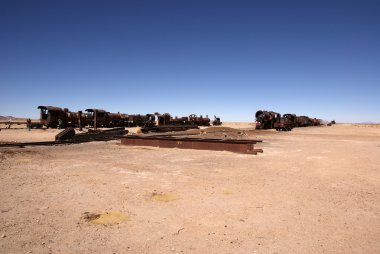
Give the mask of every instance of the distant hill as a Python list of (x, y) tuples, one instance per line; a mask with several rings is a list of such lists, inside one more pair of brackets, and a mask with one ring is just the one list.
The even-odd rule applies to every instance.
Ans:
[(10, 121), (8, 120), (15, 121), (22, 121), (26, 120), (26, 118), (22, 118), (10, 116), (0, 116), (0, 121)]
[(379, 123), (372, 121), (367, 121), (365, 122), (360, 123), (362, 124), (379, 124)]

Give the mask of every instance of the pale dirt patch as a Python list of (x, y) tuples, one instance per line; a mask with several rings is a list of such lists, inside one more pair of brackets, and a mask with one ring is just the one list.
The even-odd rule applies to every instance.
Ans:
[(0, 143), (13, 142), (27, 142), (48, 141), (54, 141), (55, 139), (55, 135), (62, 131), (63, 130), (53, 129), (32, 129), (29, 131), (26, 129), (2, 129), (0, 132)]
[(178, 199), (179, 199), (179, 197), (173, 194), (157, 193), (152, 193), (152, 195), (151, 195), (153, 200), (165, 202), (169, 202), (174, 201)]
[(85, 213), (84, 218), (85, 220), (94, 224), (103, 225), (116, 225), (128, 220), (128, 215), (125, 214), (121, 212), (115, 211), (107, 211), (109, 212), (104, 212), (99, 214), (91, 213)]

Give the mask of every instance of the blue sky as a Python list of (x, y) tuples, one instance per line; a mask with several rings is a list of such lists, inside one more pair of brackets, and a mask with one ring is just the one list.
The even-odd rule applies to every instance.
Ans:
[(343, 122), (380, 122), (380, 1), (322, 1), (287, 1), (283, 0), (241, 1), (209, 1), (205, 0), (141, 1), (24, 1), (10, 0), (0, 2), (0, 115), (9, 115), (38, 118), (37, 105), (49, 105), (65, 107), (75, 111), (93, 107), (102, 108), (112, 112), (139, 113), (167, 112), (181, 116), (193, 113), (213, 116), (218, 115), (225, 121), (254, 121), (254, 113), (259, 109), (267, 109), (282, 113), (293, 113)]

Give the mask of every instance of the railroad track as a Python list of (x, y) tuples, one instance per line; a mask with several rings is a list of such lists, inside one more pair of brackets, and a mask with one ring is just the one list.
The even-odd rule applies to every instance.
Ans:
[(0, 143), (0, 148), (5, 148), (18, 147), (20, 148), (30, 146), (50, 146), (63, 145), (76, 144), (89, 142), (98, 141), (106, 141), (115, 140), (119, 138), (111, 137), (107, 137), (109, 138), (95, 138), (91, 139), (75, 140), (52, 141), (30, 142), (25, 142), (5, 143)]

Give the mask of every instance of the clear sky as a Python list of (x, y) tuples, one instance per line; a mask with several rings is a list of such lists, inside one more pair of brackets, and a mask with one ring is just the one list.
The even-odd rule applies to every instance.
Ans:
[(34, 1), (1, 0), (0, 8), (0, 115), (39, 118), (37, 106), (44, 105), (67, 107), (73, 111), (89, 108), (102, 108), (112, 112), (137, 113), (169, 112), (174, 115), (184, 116), (193, 113), (212, 116), (217, 115), (225, 121), (254, 121), (254, 114), (259, 109), (272, 110), (281, 113), (293, 113), (342, 122), (380, 122), (380, 1), (318, 0), (287, 1), (283, 0), (239, 1), (205, 0), (101, 1), (59, 0)]

